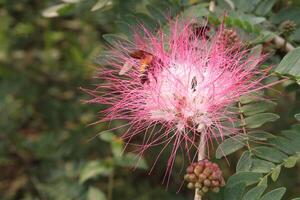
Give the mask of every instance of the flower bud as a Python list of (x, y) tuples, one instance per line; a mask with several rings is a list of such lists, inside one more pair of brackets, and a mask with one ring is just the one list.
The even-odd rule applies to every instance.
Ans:
[(189, 189), (193, 189), (197, 188), (198, 190), (197, 191), (200, 196), (202, 196), (206, 193), (211, 190), (213, 192), (217, 192), (220, 190), (220, 186), (224, 186), (225, 182), (222, 175), (222, 172), (217, 164), (205, 159), (192, 164), (187, 168), (188, 174), (184, 175), (184, 179), (189, 182), (187, 186)]

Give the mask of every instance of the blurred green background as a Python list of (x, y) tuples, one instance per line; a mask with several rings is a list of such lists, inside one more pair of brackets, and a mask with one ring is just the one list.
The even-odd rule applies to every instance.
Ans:
[[(149, 177), (148, 173), (155, 159), (155, 155), (159, 149), (151, 152), (137, 164), (135, 153), (126, 153), (120, 156), (124, 143), (117, 136), (121, 130), (98, 137), (97, 134), (107, 128), (106, 124), (89, 125), (97, 120), (97, 112), (103, 108), (99, 105), (87, 105), (82, 102), (89, 97), (79, 88), (92, 88), (94, 82), (93, 77), (96, 67), (94, 62), (104, 49), (105, 42), (101, 35), (109, 33), (120, 32), (124, 30), (121, 20), (133, 13), (147, 13), (147, 7), (158, 18), (166, 14), (172, 15), (199, 1), (163, 0), (119, 0), (107, 1), (85, 0), (79, 3), (75, 0), (68, 0), (66, 5), (62, 1), (45, 0), (0, 0), (0, 118), (0, 199), (33, 200), (110, 200), (115, 199), (132, 200), (169, 199), (176, 200), (193, 198), (193, 192), (187, 191), (184, 186), (177, 195), (182, 183), (182, 174), (179, 173), (182, 168), (183, 158), (179, 155), (167, 189), (166, 184), (162, 185), (166, 158), (161, 158)], [(285, 185), (288, 189), (288, 196), (300, 195), (300, 181), (297, 167), (292, 170), (284, 170), (275, 185)], [(290, 120), (288, 113), (292, 112), (295, 108), (299, 110), (299, 103), (295, 97), (299, 92), (294, 90), (290, 93), (283, 88), (285, 95), (278, 97), (281, 107), (278, 108), (281, 113), (282, 121), (286, 122)], [(232, 165), (228, 166), (225, 160), (221, 162), (226, 177), (234, 173), (237, 155), (231, 158)], [(271, 62), (279, 62), (281, 52)], [(276, 125), (273, 129), (283, 129), (285, 125)], [(61, 5), (59, 13), (52, 6)], [(287, 101), (293, 106), (286, 108)], [(113, 122), (112, 127), (116, 126), (119, 122)], [(164, 14), (159, 9), (166, 10)], [(299, 4), (294, 0), (295, 5)]]

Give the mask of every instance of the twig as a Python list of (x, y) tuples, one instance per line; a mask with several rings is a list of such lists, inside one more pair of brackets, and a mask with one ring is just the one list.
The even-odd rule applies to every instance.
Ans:
[(113, 192), (114, 177), (114, 169), (113, 169), (109, 177), (108, 189), (108, 193), (107, 197), (109, 197), (106, 199), (111, 200), (112, 200)]
[(215, 6), (216, 6), (215, 4), (215, 0), (211, 0), (209, 6), (209, 10), (212, 14), (215, 10)]
[(296, 48), (291, 44), (292, 43), (287, 42), (287, 40), (280, 36), (276, 35), (273, 39), (274, 40), (272, 40), (276, 47), (276, 48), (281, 49), (282, 49), (287, 52), (289, 52), (293, 50), (294, 49)]
[[(206, 143), (205, 138), (206, 140), (205, 135), (202, 131), (201, 135), (198, 148), (197, 151), (198, 149), (198, 156), (197, 160), (200, 161), (204, 159), (205, 157), (205, 147)], [(200, 200), (203, 198), (198, 194), (198, 190), (200, 189), (196, 188), (195, 191), (195, 195), (194, 200)]]

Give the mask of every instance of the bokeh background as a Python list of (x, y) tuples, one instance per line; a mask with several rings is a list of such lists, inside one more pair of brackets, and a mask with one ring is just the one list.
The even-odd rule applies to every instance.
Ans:
[[(166, 164), (167, 154), (162, 156), (152, 173), (148, 175), (159, 149), (154, 149), (137, 163), (135, 152), (126, 152), (120, 156), (124, 143), (118, 136), (122, 131), (109, 132), (101, 136), (96, 135), (108, 128), (107, 124), (89, 125), (97, 120), (98, 111), (102, 109), (101, 105), (87, 105), (82, 102), (89, 98), (80, 88), (93, 88), (97, 60), (107, 44), (102, 35), (110, 33), (122, 32), (126, 29), (122, 20), (129, 19), (131, 15), (139, 16), (140, 20), (149, 20), (145, 15), (151, 13), (162, 20), (165, 15), (173, 16), (199, 1), (195, 0), (99, 0), (66, 1), (42, 0), (0, 0), (0, 193), (0, 199), (9, 200), (108, 200), (116, 199), (131, 200), (169, 199), (175, 200), (192, 199), (193, 193), (182, 187), (182, 176), (180, 172), (186, 163), (181, 155), (178, 156), (169, 184), (162, 184)], [(288, 128), (295, 120), (291, 117), (299, 108), (299, 90), (293, 82), (276, 88), (280, 92), (271, 94), (278, 104), (276, 111), (281, 113), (281, 120), (266, 128), (272, 131)], [(300, 183), (299, 166), (289, 170), (283, 170), (278, 181), (272, 184), (277, 187), (284, 184), (288, 189), (286, 197), (300, 196)], [(299, 1), (275, 0), (267, 17), (277, 14), (286, 5), (291, 5), (299, 11), (283, 13), (281, 17), (294, 20), (299, 24), (300, 14)], [(224, 170), (225, 178), (234, 173), (236, 164), (240, 152), (228, 157), (230, 165), (224, 160), (218, 161)], [(285, 53), (278, 51), (269, 62), (277, 64)], [(298, 43), (300, 30), (292, 36), (292, 42)], [(121, 122), (112, 122), (112, 127), (118, 126)], [(208, 12), (203, 9), (189, 12)], [(240, 5), (241, 8), (249, 9), (244, 5)], [(261, 1), (255, 0), (256, 4)]]

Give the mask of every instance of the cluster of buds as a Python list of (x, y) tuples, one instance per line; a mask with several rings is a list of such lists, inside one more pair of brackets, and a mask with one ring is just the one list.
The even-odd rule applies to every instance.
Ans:
[(296, 28), (296, 24), (295, 22), (290, 20), (287, 20), (283, 22), (282, 23), (280, 26), (281, 30), (282, 28), (283, 34), (289, 34), (293, 32), (293, 30), (294, 32)]
[(205, 159), (195, 163), (193, 163), (186, 169), (187, 173), (184, 177), (184, 178), (188, 183), (187, 187), (190, 189), (198, 189), (197, 191), (200, 196), (202, 196), (210, 190), (213, 192), (219, 192), (220, 188), (221, 187), (225, 185), (225, 183), (224, 179), (222, 175), (222, 172), (217, 164), (213, 163), (210, 161)]
[(227, 29), (225, 28), (221, 33), (219, 37), (219, 41), (226, 45), (226, 47), (232, 47), (232, 46), (234, 47), (240, 44), (240, 40), (238, 35), (236, 31), (232, 29)]

